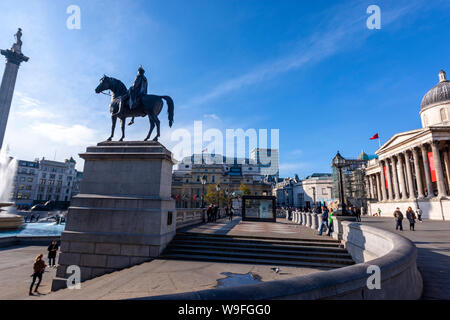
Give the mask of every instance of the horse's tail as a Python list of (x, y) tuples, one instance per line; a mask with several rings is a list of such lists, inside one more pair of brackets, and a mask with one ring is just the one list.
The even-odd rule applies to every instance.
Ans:
[(174, 121), (174, 103), (171, 97), (169, 96), (161, 96), (166, 102), (168, 106), (168, 115), (169, 125), (171, 128)]

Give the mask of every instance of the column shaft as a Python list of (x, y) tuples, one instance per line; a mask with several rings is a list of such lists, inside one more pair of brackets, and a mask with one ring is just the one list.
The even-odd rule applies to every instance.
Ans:
[(419, 155), (417, 149), (413, 148), (412, 153), (413, 153), (414, 165), (416, 179), (417, 187), (417, 194), (418, 198), (424, 198), (424, 195), (422, 177), (420, 168)]
[(400, 199), (399, 185), (398, 178), (398, 168), (397, 161), (395, 157), (393, 157), (392, 160), (393, 181), (394, 196), (396, 200)]
[(433, 159), (436, 173), (438, 192), (438, 197), (443, 197), (447, 196), (446, 188), (445, 187), (444, 178), (441, 160), (440, 153), (438, 146), (438, 142), (434, 142), (431, 144), (433, 155)]
[(409, 197), (411, 200), (415, 198), (415, 192), (414, 187), (412, 170), (411, 169), (410, 156), (408, 151), (407, 150), (404, 154), (405, 158), (406, 170), (407, 179), (408, 183)]
[(381, 192), (383, 200), (384, 201), (388, 200), (387, 199), (386, 184), (386, 179), (384, 169), (384, 165), (385, 164), (381, 163), (380, 167), (381, 171), (380, 169), (381, 188)]
[(403, 160), (401, 154), (399, 154), (397, 158), (398, 158), (398, 172), (400, 185), (401, 191), (401, 199), (405, 200), (408, 198), (407, 195), (407, 189), (405, 181), (404, 171), (404, 167)]
[(424, 144), (421, 148), (424, 169), (425, 175), (427, 194), (428, 199), (429, 198), (434, 197), (434, 193), (431, 179), (430, 168), (428, 158), (428, 151), (425, 145)]
[(387, 171), (388, 190), (388, 192), (389, 200), (392, 201), (393, 199), (393, 188), (392, 183), (391, 168), (389, 163), (389, 159), (386, 159), (385, 162), (386, 167)]

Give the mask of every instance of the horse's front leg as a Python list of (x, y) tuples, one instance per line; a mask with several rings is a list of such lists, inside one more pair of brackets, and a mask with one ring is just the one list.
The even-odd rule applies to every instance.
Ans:
[(113, 116), (111, 117), (112, 123), (111, 134), (109, 138), (108, 137), (107, 141), (111, 141), (114, 135), (115, 128), (117, 120), (117, 116)]
[(155, 126), (155, 124), (150, 115), (148, 116), (150, 123), (150, 128), (149, 132), (147, 136), (144, 140), (144, 141), (148, 141)]
[(125, 126), (126, 118), (120, 118), (121, 122), (122, 137), (121, 138), (119, 141), (123, 141), (125, 137)]

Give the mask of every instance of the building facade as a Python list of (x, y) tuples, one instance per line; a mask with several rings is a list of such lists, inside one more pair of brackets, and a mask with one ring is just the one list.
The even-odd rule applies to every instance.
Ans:
[(441, 70), (439, 74), (439, 83), (428, 92), (424, 97), (421, 104), (420, 114), (423, 128), (396, 134), (377, 150), (378, 159), (370, 161), (366, 170), (367, 190), (371, 199), (369, 207), (369, 213), (380, 209), (383, 214), (391, 216), (397, 206), (404, 211), (410, 206), (414, 209), (418, 208), (422, 210), (424, 218), (440, 220), (450, 220), (450, 201), (448, 197), (450, 190), (450, 123), (449, 119), (450, 109), (450, 83), (447, 79), (445, 72)]
[(301, 180), (298, 177), (281, 179), (275, 184), (272, 190), (272, 195), (277, 196), (277, 205), (282, 207), (286, 206), (300, 208), (308, 208), (313, 209), (330, 203), (335, 200), (333, 196), (334, 187), (332, 174), (328, 173), (314, 173)]
[(14, 179), (14, 186), (11, 195), (11, 200), (18, 206), (31, 206), (34, 204), (49, 201), (54, 201), (57, 206), (64, 207), (68, 205), (73, 195), (79, 192), (79, 186), (83, 175), (75, 169), (76, 161), (72, 158), (68, 159), (62, 162), (48, 160), (44, 159), (32, 161), (19, 160), (16, 175)]
[[(231, 161), (224, 156), (218, 155), (203, 154), (201, 155), (194, 155), (185, 158), (175, 166), (172, 176), (172, 196), (176, 201), (177, 208), (200, 208), (202, 204), (202, 199), (205, 195), (207, 191), (208, 185), (214, 185), (219, 184), (222, 191), (231, 194), (239, 190), (242, 183), (248, 186), (252, 195), (269, 195), (271, 191), (271, 185), (265, 181), (259, 166), (248, 159), (234, 159)], [(201, 184), (203, 176), (206, 184)]]

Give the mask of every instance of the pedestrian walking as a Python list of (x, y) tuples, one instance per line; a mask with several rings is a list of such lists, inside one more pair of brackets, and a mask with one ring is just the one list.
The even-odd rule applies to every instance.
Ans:
[(396, 222), (396, 230), (401, 229), (399, 230), (403, 231), (402, 223), (403, 217), (403, 215), (399, 208), (397, 206), (395, 213), (394, 211), (394, 215)]
[(38, 280), (34, 292), (39, 293), (38, 288), (42, 280), (42, 276), (44, 272), (46, 265), (43, 259), (43, 254), (40, 254), (35, 258), (33, 266), (32, 282), (29, 289), (29, 295), (33, 295), (32, 290), (34, 285), (36, 281), (37, 278)]
[(356, 220), (357, 222), (361, 222), (361, 210), (358, 208), (354, 208), (356, 216)]
[(233, 205), (230, 205), (229, 214), (229, 220), (232, 221), (233, 219), (234, 210), (232, 206)]
[(54, 267), (56, 266), (55, 261), (58, 249), (59, 249), (59, 247), (57, 243), (57, 241), (52, 241), (52, 242), (48, 247), (48, 249), (47, 249), (49, 253), (48, 252), (49, 267)]
[(322, 220), (319, 231), (318, 235), (322, 235), (323, 227), (328, 228), (328, 210), (326, 208), (322, 207)]
[(418, 220), (419, 222), (423, 222), (422, 217), (422, 210), (418, 207), (416, 211)]
[(330, 209), (329, 216), (329, 220), (328, 231), (327, 236), (331, 236), (331, 232), (332, 233), (334, 228), (333, 223), (333, 209)]
[(207, 220), (208, 222), (212, 222), (213, 208), (213, 204), (210, 204), (207, 209)]
[(416, 217), (414, 212), (411, 207), (408, 207), (407, 211), (406, 212), (406, 217), (408, 220), (410, 224), (410, 231), (416, 231), (414, 230), (415, 226), (415, 221)]

